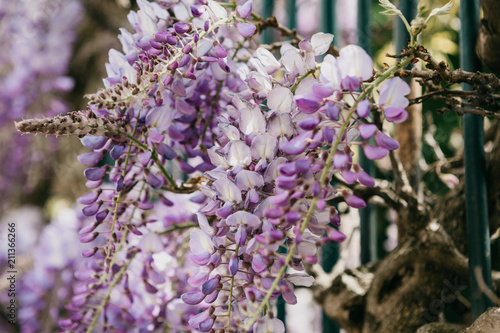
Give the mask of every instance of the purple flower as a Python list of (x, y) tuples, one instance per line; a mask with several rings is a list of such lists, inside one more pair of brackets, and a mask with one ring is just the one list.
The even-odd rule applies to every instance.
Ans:
[(256, 27), (254, 24), (248, 23), (237, 23), (236, 25), (237, 29), (241, 36), (245, 38), (250, 37), (255, 33)]
[(405, 108), (408, 106), (409, 102), (405, 96), (409, 94), (411, 90), (409, 86), (405, 81), (398, 77), (395, 77), (382, 84), (380, 91), (379, 105), (384, 111), (387, 120), (400, 123), (407, 119), (408, 114)]
[(394, 150), (398, 148), (400, 146), (398, 142), (394, 139), (388, 136), (382, 132), (378, 131), (375, 136), (375, 140), (379, 146), (379, 147), (384, 148), (390, 150)]
[(364, 200), (346, 191), (341, 192), (343, 193), (346, 203), (350, 206), (354, 208), (365, 208), (366, 206), (366, 204)]
[(376, 125), (372, 124), (363, 124), (363, 123), (359, 125), (359, 129), (361, 137), (366, 140), (373, 136), (377, 129)]
[(201, 303), (205, 297), (206, 296), (202, 293), (198, 291), (193, 291), (189, 292), (182, 294), (181, 299), (187, 304), (191, 305), (195, 305)]
[(237, 6), (236, 10), (241, 17), (245, 19), (247, 19), (250, 17), (252, 10), (252, 6), (253, 0), (248, 0), (243, 4), (239, 6)]
[(359, 87), (359, 83), (368, 79), (373, 75), (373, 62), (369, 55), (361, 47), (354, 45), (348, 45), (340, 50), (338, 59), (337, 60), (337, 64), (340, 70), (342, 79), (342, 85), (351, 91), (355, 90)]
[(368, 116), (370, 112), (370, 104), (368, 100), (363, 100), (357, 104), (357, 112), (358, 116), (364, 118)]
[(362, 146), (364, 147), (363, 148), (364, 152), (368, 159), (375, 160), (380, 159), (384, 157), (388, 154), (388, 150), (384, 148), (372, 146), (367, 144)]

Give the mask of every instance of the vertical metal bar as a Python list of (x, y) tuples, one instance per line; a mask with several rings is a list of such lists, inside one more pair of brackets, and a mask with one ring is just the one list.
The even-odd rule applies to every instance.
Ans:
[[(336, 35), (335, 23), (336, 7), (336, 0), (321, 0), (321, 23), (322, 31), (326, 33), (331, 33)], [(334, 38), (334, 45), (338, 39), (339, 38)]]
[[(463, 118), (464, 144), (465, 174), (466, 215), (469, 257), (470, 290), (473, 316), (475, 319), (492, 305), (491, 301), (478, 286), (476, 271), (482, 272), (480, 277), (488, 288), (492, 289), (491, 272), (491, 260), (487, 200), (487, 192), (485, 174), (484, 134), (482, 118), (476, 115), (466, 114)], [(475, 53), (475, 47), (479, 26), (479, 0), (461, 0), (460, 5), (461, 31), (460, 36), (460, 60), (462, 69), (469, 71), (476, 71), (482, 69)], [(463, 83), (463, 89), (468, 91), (472, 88), (468, 85)]]
[[(296, 24), (295, 19), (296, 19), (295, 0), (288, 0), (287, 7), (289, 21), (288, 19), (288, 26), (290, 29), (294, 29)], [(282, 296), (279, 296), (277, 303), (277, 318), (280, 320), (285, 324), (285, 329), (286, 327), (286, 303), (283, 298)], [(282, 247), (281, 249), (280, 247), (279, 252), (282, 252)], [(272, 15), (272, 9), (270, 14)], [(283, 253), (285, 252), (283, 248)]]
[[(359, 210), (360, 220), (361, 263), (362, 264), (366, 264), (377, 259), (377, 235), (376, 220), (374, 212), (374, 208), (367, 204), (367, 207)], [(357, 13), (357, 28), (358, 44), (367, 51), (368, 54), (371, 54), (371, 14), (371, 0), (358, 0)], [(359, 164), (366, 172), (372, 176), (374, 175), (374, 167), (373, 162), (366, 157), (363, 150), (359, 148)]]
[[(395, 23), (394, 36), (396, 48), (396, 53), (400, 53), (400, 51), (408, 46), (408, 42), (410, 38), (409, 34), (404, 24), (399, 17), (395, 17)], [(417, 12), (417, 8), (418, 0), (400, 0), (399, 4), (399, 8), (403, 14), (409, 22), (416, 17)]]
[[(263, 3), (262, 14), (263, 18), (267, 19), (268, 18), (273, 16), (274, 2), (274, 0), (264, 0)], [(267, 44), (269, 44), (273, 42), (273, 32), (275, 32), (271, 29), (266, 29), (262, 34), (262, 43)]]
[(287, 0), (288, 8), (287, 7), (288, 13), (288, 26), (291, 30), (292, 29), (296, 28), (296, 14), (297, 10), (296, 5), (296, 0)]
[[(326, 33), (336, 34), (335, 28), (336, 16), (336, 0), (322, 0), (321, 5), (321, 30)], [(321, 265), (326, 272), (330, 272), (337, 261), (339, 253), (338, 244), (334, 243), (330, 243), (323, 246), (321, 250), (322, 252)], [(338, 333), (340, 329), (339, 326), (323, 313), (322, 318), (322, 333)], [(339, 38), (334, 38), (334, 44), (338, 39)]]

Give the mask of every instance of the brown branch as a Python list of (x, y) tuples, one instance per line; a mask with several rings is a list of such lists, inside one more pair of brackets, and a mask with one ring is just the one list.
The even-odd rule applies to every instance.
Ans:
[(485, 110), (479, 107), (471, 108), (459, 107), (461, 106), (455, 105), (449, 105), (448, 107), (444, 107), (437, 110), (440, 113), (453, 112), (459, 114), (457, 115), (462, 115), (466, 113), (471, 114), (477, 115), (482, 117), (486, 117), (486, 116), (495, 118), (500, 119), (500, 113), (496, 113), (488, 110)]
[(457, 69), (449, 72), (449, 77), (445, 80), (437, 70), (425, 71), (427, 70), (418, 70), (414, 68), (410, 70), (397, 70), (394, 75), (404, 78), (410, 77), (413, 78), (419, 78), (431, 81), (438, 85), (442, 81), (450, 83), (467, 83), (473, 86), (481, 86), (493, 91), (500, 91), (500, 79), (493, 74), (477, 72), (468, 72), (461, 69)]

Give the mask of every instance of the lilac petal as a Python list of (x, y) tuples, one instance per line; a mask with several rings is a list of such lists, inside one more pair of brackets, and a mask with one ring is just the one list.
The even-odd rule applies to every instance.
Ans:
[(254, 24), (248, 23), (238, 23), (237, 25), (237, 29), (241, 36), (245, 38), (250, 37), (255, 33), (256, 27)]
[(255, 272), (259, 273), (267, 269), (267, 267), (263, 260), (262, 259), (261, 255), (257, 253), (257, 254), (254, 255), (252, 261), (252, 268)]
[(163, 45), (154, 40), (150, 40), (149, 42), (152, 47), (158, 50), (162, 50), (163, 49)]
[(230, 73), (230, 68), (226, 61), (222, 58), (219, 58), (218, 60), (218, 64), (222, 70), (226, 72), (226, 73)]
[(230, 260), (228, 266), (230, 274), (234, 276), (235, 274), (236, 276), (239, 266), (239, 259), (234, 255), (233, 255)]
[(297, 106), (300, 111), (307, 114), (311, 114), (317, 111), (320, 107), (321, 106), (319, 102), (313, 99), (310, 99), (303, 97), (295, 99), (296, 106)]
[(88, 249), (82, 252), (82, 256), (86, 258), (92, 257), (97, 252), (98, 248), (97, 247), (93, 247), (95, 248)]
[(334, 155), (333, 162), (335, 168), (340, 169), (345, 166), (345, 165), (349, 160), (348, 156), (344, 154), (340, 154), (338, 153)]
[(89, 189), (93, 189), (97, 188), (101, 186), (103, 181), (101, 178), (100, 180), (96, 181), (87, 181), (85, 184), (85, 186)]
[(214, 324), (214, 320), (213, 318), (209, 318), (203, 321), (199, 324), (199, 330), (202, 332), (207, 332), (211, 330)]
[(408, 113), (405, 109), (399, 108), (389, 107), (384, 109), (384, 113), (386, 117), (387, 120), (396, 123), (401, 123), (405, 121), (408, 117)]
[(149, 210), (153, 208), (154, 208), (154, 204), (145, 202), (143, 202), (138, 204), (138, 208), (140, 208), (142, 210)]
[(308, 159), (299, 159), (295, 161), (295, 163), (296, 169), (298, 173), (306, 173), (309, 169), (311, 165), (311, 161)]
[(179, 34), (183, 34), (187, 32), (190, 28), (190, 27), (187, 23), (183, 22), (178, 22), (174, 24), (174, 30)]
[(371, 176), (363, 170), (360, 170), (358, 173), (358, 179), (360, 183), (368, 187), (373, 187), (375, 184), (375, 182)]
[(196, 264), (200, 266), (202, 266), (206, 264), (210, 261), (211, 255), (211, 253), (207, 251), (204, 251), (197, 254), (191, 254), (189, 258)]
[(206, 296), (202, 293), (198, 291), (190, 291), (192, 292), (188, 292), (181, 295), (181, 298), (184, 303), (191, 305), (195, 305), (201, 303), (205, 297)]
[(363, 148), (365, 154), (367, 158), (373, 160), (380, 159), (384, 157), (388, 154), (388, 150), (384, 148), (377, 147), (369, 145), (364, 145)]
[(236, 10), (241, 17), (245, 19), (247, 19), (250, 17), (252, 10), (252, 4), (253, 0), (248, 0), (243, 4), (239, 6), (237, 6)]
[(228, 202), (222, 206), (220, 209), (216, 210), (216, 216), (220, 218), (225, 219), (229, 217), (232, 212), (233, 208), (233, 205), (230, 203)]
[(115, 160), (119, 159), (120, 157), (123, 153), (125, 147), (121, 145), (115, 145), (111, 150), (109, 154), (112, 159)]
[(381, 106), (385, 109), (391, 107), (396, 108), (400, 108), (404, 109), (409, 103), (408, 99), (405, 96), (409, 94), (411, 90), (409, 86), (405, 81), (398, 77), (395, 77), (383, 83), (380, 90), (380, 94), (379, 102)]
[(238, 211), (227, 218), (226, 223), (229, 226), (245, 225), (254, 228), (260, 226), (261, 222), (260, 218), (253, 214), (248, 212), (242, 211)]
[(107, 137), (95, 136), (86, 136), (82, 138), (81, 137), (81, 141), (84, 146), (91, 149), (101, 149), (106, 144), (109, 139)]
[(216, 44), (214, 47), (214, 51), (216, 56), (219, 58), (226, 58), (227, 56), (227, 52), (220, 44)]
[(144, 279), (143, 278), (144, 287), (145, 285), (145, 290), (149, 293), (154, 294), (158, 292), (158, 289), (154, 286)]
[(351, 91), (355, 91), (359, 88), (360, 82), (358, 78), (359, 77), (355, 77), (347, 76), (342, 80), (341, 84), (342, 88)]
[(337, 107), (332, 103), (327, 103), (326, 106), (326, 114), (330, 120), (337, 120), (340, 112), (339, 108)]
[(97, 181), (101, 180), (105, 177), (106, 173), (106, 170), (103, 168), (96, 167), (98, 168), (89, 168), (84, 171), (84, 174), (87, 179), (91, 181)]
[(285, 216), (286, 221), (289, 223), (295, 223), (301, 219), (301, 216), (299, 212), (295, 211), (289, 211)]
[(287, 176), (292, 176), (296, 174), (297, 174), (296, 167), (295, 163), (285, 163), (278, 166), (278, 171), (279, 169), (280, 174)]
[(375, 136), (375, 140), (380, 147), (383, 148), (390, 150), (394, 150), (398, 148), (400, 146), (398, 142), (394, 139), (379, 131)]
[(363, 100), (357, 104), (357, 112), (358, 116), (364, 118), (368, 116), (370, 112), (370, 104), (368, 100)]
[(93, 241), (99, 234), (98, 232), (94, 232), (94, 233), (84, 235), (79, 238), (80, 242), (84, 243), (88, 243)]
[(366, 206), (366, 204), (364, 200), (352, 194), (346, 193), (345, 198), (346, 203), (350, 206), (354, 208), (365, 208)]
[(110, 210), (106, 209), (102, 211), (101, 211), (95, 215), (96, 221), (100, 223), (101, 222), (103, 222), (109, 212), (109, 211)]
[(341, 242), (345, 240), (346, 239), (346, 235), (345, 235), (336, 229), (332, 228), (327, 233), (329, 239), (335, 242)]
[(315, 129), (319, 123), (320, 121), (321, 120), (317, 117), (315, 116), (311, 116), (306, 118), (305, 118), (298, 122), (298, 126), (306, 131)]
[(161, 134), (159, 130), (155, 127), (151, 129), (149, 135), (149, 140), (154, 143), (160, 143), (164, 141), (165, 137), (165, 136)]
[(309, 131), (307, 131), (295, 137), (287, 143), (283, 144), (281, 148), (282, 148), (283, 152), (284, 152), (291, 155), (298, 155), (304, 152), (305, 149), (309, 144), (313, 134)]
[(287, 191), (286, 191), (272, 197), (271, 196), (269, 200), (272, 204), (280, 206), (284, 204), (286, 205), (288, 202), (289, 195)]
[(245, 227), (241, 225), (240, 225), (238, 229), (235, 234), (235, 241), (242, 246), (246, 243), (247, 236), (247, 232)]
[(177, 153), (169, 146), (163, 143), (161, 143), (157, 145), (157, 147), (158, 153), (162, 155), (165, 158), (169, 160), (170, 160), (174, 159), (177, 155)]
[(345, 180), (346, 183), (349, 184), (353, 184), (357, 179), (357, 175), (349, 170), (342, 170), (342, 175)]
[(291, 292), (282, 293), (283, 300), (288, 304), (294, 305), (297, 304), (297, 298), (294, 294), (293, 291), (289, 291)]
[(82, 196), (77, 199), (78, 203), (85, 205), (88, 205), (94, 203), (97, 199), (99, 195), (99, 192), (91, 192)]
[(96, 222), (93, 223), (86, 226), (81, 229), (80, 229), (79, 233), (80, 235), (87, 234), (95, 230), (95, 229), (98, 225), (98, 223), (94, 223)]
[(90, 205), (85, 207), (82, 209), (82, 213), (86, 216), (92, 216), (96, 214), (100, 207), (100, 204), (98, 203), (94, 203)]
[(277, 186), (283, 189), (288, 189), (288, 190), (292, 189), (296, 187), (296, 175), (290, 176), (281, 175), (276, 178), (276, 182)]
[(205, 321), (209, 316), (208, 311), (204, 311), (192, 317), (191, 317), (188, 322), (191, 327), (198, 329), (199, 326), (201, 322)]
[(190, 55), (188, 54), (184, 54), (178, 64), (178, 67), (183, 67), (187, 65), (191, 60), (192, 59)]
[(144, 166), (145, 166), (150, 162), (152, 153), (148, 149), (148, 151), (141, 153), (137, 155), (139, 162)]
[(167, 32), (159, 32), (154, 34), (155, 39), (159, 42), (167, 42), (167, 36), (171, 34)]
[(94, 166), (98, 164), (101, 160), (103, 155), (99, 152), (90, 152), (92, 153), (87, 153), (79, 155), (78, 159), (80, 163), (86, 166)]
[(373, 136), (377, 129), (376, 125), (372, 124), (360, 124), (359, 127), (358, 126), (362, 138), (366, 140)]
[(214, 292), (218, 285), (220, 280), (220, 277), (215, 277), (208, 280), (202, 284), (202, 293), (206, 295), (210, 294), (213, 292)]
[(308, 37), (300, 42), (299, 43), (299, 48), (304, 51), (309, 52), (313, 50), (313, 47), (311, 43), (310, 44)]
[(323, 85), (315, 84), (317, 85), (313, 85), (312, 90), (314, 94), (320, 98), (326, 98), (332, 95), (334, 91), (333, 87), (330, 85)]
[(196, 275), (192, 276), (188, 279), (188, 284), (193, 287), (197, 287), (201, 286), (202, 283), (206, 281), (208, 277), (208, 273), (206, 271), (200, 270)]
[(192, 15), (195, 17), (200, 17), (205, 11), (205, 7), (202, 5), (200, 5), (192, 4), (190, 7)]
[(265, 217), (273, 219), (281, 218), (279, 217), (283, 216), (283, 211), (279, 208), (273, 208), (265, 211)]
[(162, 187), (163, 185), (163, 184), (162, 180), (158, 178), (151, 173), (149, 174), (148, 174), (146, 178), (146, 182), (152, 186), (153, 188), (158, 189)]
[(329, 220), (331, 224), (338, 227), (339, 225), (340, 227), (340, 216), (336, 213), (335, 215), (331, 216)]

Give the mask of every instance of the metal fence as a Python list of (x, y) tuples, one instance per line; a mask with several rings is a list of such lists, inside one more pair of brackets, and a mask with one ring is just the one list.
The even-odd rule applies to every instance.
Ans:
[[(491, 263), (486, 184), (485, 175), (485, 164), (483, 120), (480, 116), (465, 114), (463, 121), (466, 197), (466, 214), (469, 254), (470, 290), (473, 317), (476, 318), (493, 304), (479, 289), (474, 268), (479, 267), (486, 285), (491, 288)], [(460, 36), (460, 64), (463, 69), (469, 71), (482, 70), (474, 50), (479, 27), (479, 0), (460, 0), (461, 27)], [(376, 261), (378, 248), (376, 231), (378, 227), (374, 208), (369, 205), (360, 211), (360, 263), (364, 264)], [(372, 0), (357, 0), (357, 32), (358, 44), (370, 54), (372, 53), (372, 37), (371, 33), (372, 15)], [(321, 31), (336, 34), (336, 10), (337, 0), (321, 0)], [(409, 37), (402, 22), (396, 16), (394, 34), (396, 53), (406, 47)], [(338, 248), (336, 244), (330, 244), (322, 249), (323, 253), (329, 253), (322, 259), (322, 265), (326, 272), (330, 272), (338, 257)], [(416, 16), (418, 0), (400, 0), (398, 6), (409, 21)], [(297, 0), (285, 0), (288, 20), (287, 24), (292, 29), (296, 27), (297, 11)], [(275, 0), (262, 0), (262, 14), (265, 18), (273, 16)], [(322, 327), (323, 332), (334, 333), (339, 331), (339, 327), (323, 314)], [(369, 173), (373, 174), (374, 166), (364, 155), (360, 149), (360, 166)], [(278, 308), (278, 318), (286, 322), (285, 304), (282, 300), (277, 302)], [(263, 43), (272, 43), (273, 36), (271, 31), (264, 31), (262, 38)], [(471, 89), (464, 84), (463, 89)]]

